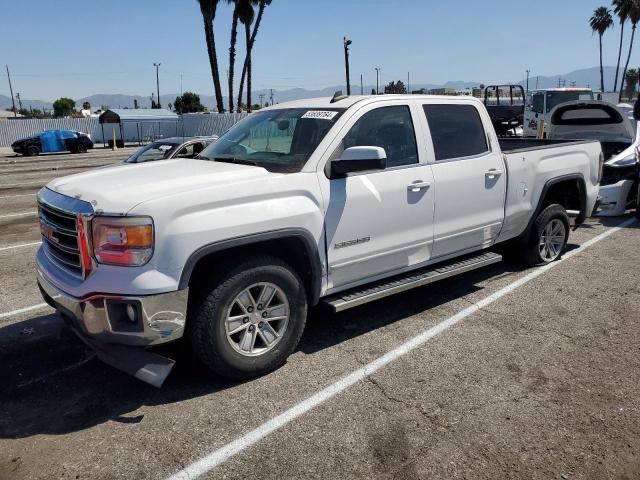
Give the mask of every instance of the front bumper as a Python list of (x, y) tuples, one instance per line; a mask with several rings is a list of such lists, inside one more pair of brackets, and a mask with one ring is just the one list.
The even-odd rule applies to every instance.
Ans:
[[(188, 289), (166, 293), (145, 296), (109, 295), (96, 294), (86, 298), (76, 298), (66, 293), (49, 281), (42, 270), (38, 268), (38, 282), (42, 295), (46, 302), (66, 316), (78, 334), (95, 342), (135, 346), (152, 346), (179, 339), (184, 333), (187, 309)], [(127, 305), (131, 305), (136, 313), (136, 320), (132, 322), (126, 314)]]
[(599, 216), (619, 216), (624, 215), (627, 209), (631, 190), (633, 187), (635, 182), (632, 180), (622, 180), (618, 182), (610, 185), (601, 186), (599, 190), (599, 196), (600, 200), (596, 214)]

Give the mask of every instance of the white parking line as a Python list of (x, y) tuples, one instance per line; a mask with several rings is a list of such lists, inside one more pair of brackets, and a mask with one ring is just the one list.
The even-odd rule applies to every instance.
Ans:
[(47, 183), (51, 180), (42, 181), (41, 179), (41, 181), (27, 182), (22, 183), (6, 184), (0, 184), (0, 188), (11, 187), (17, 187), (29, 185), (44, 185), (42, 184)]
[(30, 193), (32, 194), (22, 194), (10, 195), (0, 196), (0, 199), (14, 198), (19, 197), (35, 196), (38, 194), (34, 193)]
[(172, 475), (168, 480), (191, 479), (196, 478), (212, 470), (233, 456), (247, 449), (274, 432), (358, 382), (363, 380), (380, 369), (424, 344), (432, 338), (452, 327), (466, 318), (552, 269), (623, 228), (632, 224), (635, 219), (628, 219), (586, 242), (578, 248), (565, 254), (562, 260), (541, 267), (450, 317), (409, 340), (375, 360), (356, 370), (303, 401), (293, 406), (249, 432)]
[(24, 212), (12, 214), (0, 215), (0, 219), (5, 218), (16, 217), (21, 216), (36, 215), (37, 213), (37, 211), (33, 210), (35, 211)]
[(9, 318), (9, 317), (32, 311), (41, 309), (50, 306), (46, 303), (37, 304), (32, 306), (26, 307), (8, 312), (0, 313), (0, 319)]
[(3, 251), (15, 249), (22, 248), (30, 246), (40, 245), (42, 241), (38, 241), (36, 242), (26, 243), (24, 244), (12, 245), (1, 247), (0, 246), (0, 251)]

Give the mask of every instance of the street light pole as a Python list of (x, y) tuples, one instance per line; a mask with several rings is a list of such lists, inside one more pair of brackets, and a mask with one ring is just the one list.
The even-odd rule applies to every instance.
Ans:
[(153, 64), (156, 69), (157, 90), (157, 102), (156, 104), (158, 109), (162, 108), (161, 107), (160, 97), (159, 86), (159, 68), (161, 64), (162, 63), (153, 63)]
[(526, 79), (526, 97), (528, 97), (529, 89), (529, 81), (530, 71), (528, 68), (526, 71), (527, 76)]
[(349, 68), (349, 47), (352, 43), (352, 41), (343, 36), (344, 53), (345, 57), (345, 61), (346, 81), (347, 95), (351, 95), (350, 79)]
[(12, 87), (10, 75), (8, 67), (8, 65), (6, 65), (6, 69), (8, 80), (11, 95), (13, 112), (14, 113), (14, 117), (17, 117), (17, 112), (16, 110), (14, 97)]
[(382, 69), (379, 67), (375, 67), (376, 73), (376, 95), (380, 94), (379, 93), (379, 71)]

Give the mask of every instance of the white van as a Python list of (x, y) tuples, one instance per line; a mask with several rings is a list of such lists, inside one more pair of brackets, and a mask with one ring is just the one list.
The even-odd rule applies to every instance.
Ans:
[(550, 113), (554, 108), (562, 103), (579, 100), (594, 100), (594, 95), (592, 89), (588, 88), (554, 88), (537, 90), (530, 92), (527, 107), (524, 114), (523, 129), (523, 135), (526, 137), (537, 137), (541, 120), (544, 120), (545, 125), (549, 124)]

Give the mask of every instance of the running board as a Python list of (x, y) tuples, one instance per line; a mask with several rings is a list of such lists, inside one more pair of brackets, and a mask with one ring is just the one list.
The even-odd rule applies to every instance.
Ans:
[(487, 252), (481, 254), (445, 262), (397, 276), (359, 287), (327, 297), (321, 301), (335, 312), (339, 312), (401, 292), (470, 271), (501, 262), (502, 256), (492, 252)]

